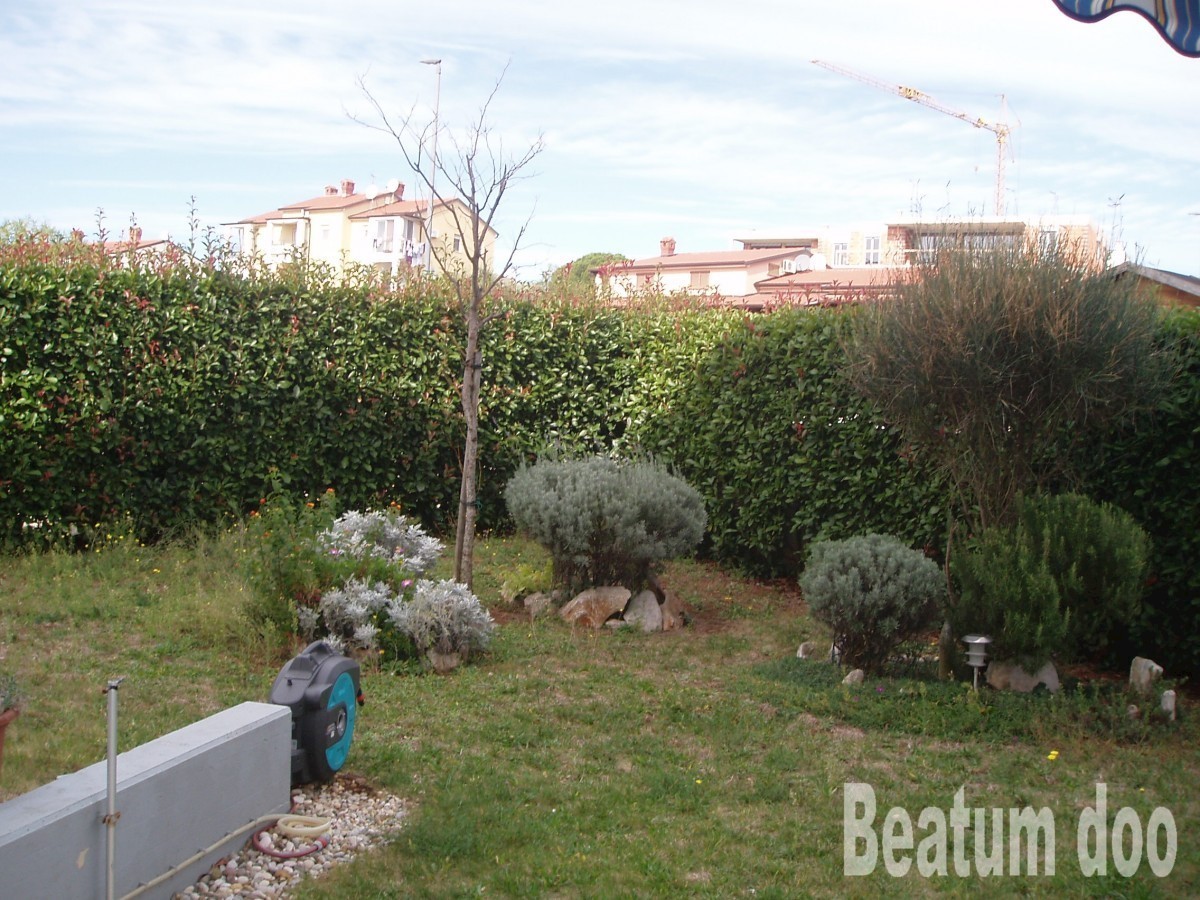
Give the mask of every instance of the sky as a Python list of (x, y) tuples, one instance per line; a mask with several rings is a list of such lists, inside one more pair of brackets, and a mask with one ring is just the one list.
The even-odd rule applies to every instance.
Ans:
[[(380, 132), (363, 85), (390, 115), (428, 122), (438, 109), (440, 155), (468, 130), (499, 81), (487, 118), (495, 146), (517, 157), (540, 139), (545, 146), (506, 197), (496, 221), (503, 252), (527, 223), (514, 257), (519, 278), (536, 281), (546, 269), (593, 251), (655, 257), (661, 237), (674, 236), (679, 252), (737, 249), (734, 239), (755, 233), (796, 235), (918, 216), (930, 221), (991, 215), (996, 175), (995, 134), (810, 62), (820, 58), (883, 83), (915, 87), (945, 106), (1012, 129), (1004, 193), (1009, 216), (1084, 215), (1143, 264), (1200, 276), (1200, 60), (1179, 56), (1142, 17), (1125, 11), (1093, 25), (1070, 20), (1049, 0), (607, 0), (604, 5), (552, 0), (377, 0), (258, 2), (251, 0), (0, 0), (0, 220), (22, 217), (119, 237), (135, 218), (146, 236), (188, 241), (194, 217), (199, 232), (320, 194), (326, 184), (405, 182), (409, 199), (424, 193), (391, 136)], [(441, 58), (440, 91), (436, 69), (420, 61)]]

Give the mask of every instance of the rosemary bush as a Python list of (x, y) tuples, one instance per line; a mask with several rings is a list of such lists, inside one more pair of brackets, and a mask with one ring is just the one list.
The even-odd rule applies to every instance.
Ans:
[(1068, 658), (1097, 657), (1114, 647), (1140, 612), (1150, 542), (1143, 529), (1122, 509), (1071, 494), (1019, 498), (1014, 525), (987, 530), (950, 560), (961, 595), (951, 618), (958, 632), (977, 631), (994, 636), (997, 653), (1038, 665), (1054, 655)]
[(919, 551), (913, 550), (893, 536), (874, 534), (837, 541), (824, 541), (813, 544), (798, 584), (813, 616), (831, 628), (844, 663), (871, 671), (879, 671), (897, 646), (932, 625), (945, 596), (945, 584), (939, 567)]
[(706, 520), (703, 498), (691, 486), (651, 461), (624, 461), (598, 457), (557, 461), (543, 460), (516, 473), (506, 487), (505, 498), (516, 525), (545, 547), (552, 554), (555, 582), (577, 590), (592, 585), (624, 584), (632, 589), (644, 583), (655, 563), (692, 552), (703, 536)]

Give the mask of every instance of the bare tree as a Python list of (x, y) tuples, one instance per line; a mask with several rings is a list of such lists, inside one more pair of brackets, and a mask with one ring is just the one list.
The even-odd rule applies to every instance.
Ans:
[[(470, 585), (473, 579), (473, 555), (477, 509), (479, 416), (483, 362), (479, 347), (482, 330), (500, 314), (486, 314), (485, 302), (495, 288), (513, 269), (513, 261), (530, 221), (526, 218), (511, 243), (511, 250), (499, 265), (488, 254), (487, 239), (502, 204), (513, 185), (530, 174), (525, 171), (545, 147), (541, 134), (519, 154), (508, 153), (489, 121), (489, 111), (503, 80), (502, 72), (476, 116), (460, 134), (446, 131), (450, 152), (437, 154), (427, 172), (424, 148), (435, 124), (417, 128), (414, 108), (398, 120), (388, 114), (360, 76), (358, 83), (378, 119), (373, 123), (351, 116), (355, 121), (393, 137), (407, 163), (432, 195), (434, 207), (441, 206), (448, 211), (468, 265), (462, 267), (449, 242), (438, 243), (426, 235), (431, 254), (452, 284), (461, 307), (467, 330), (461, 398), (466, 427), (455, 548), (455, 579)], [(436, 187), (440, 182), (449, 186), (446, 190)]]

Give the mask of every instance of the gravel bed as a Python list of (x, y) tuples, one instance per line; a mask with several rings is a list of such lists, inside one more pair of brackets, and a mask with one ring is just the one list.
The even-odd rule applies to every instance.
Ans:
[[(289, 890), (305, 877), (315, 877), (371, 848), (385, 843), (402, 825), (408, 809), (403, 799), (374, 789), (359, 777), (338, 775), (330, 784), (301, 786), (292, 790), (293, 814), (328, 817), (332, 819), (328, 846), (300, 859), (279, 859), (259, 851), (248, 842), (239, 852), (215, 865), (197, 883), (174, 895), (175, 899), (243, 897), (260, 900), (289, 897)], [(302, 849), (312, 843), (302, 838), (295, 841), (268, 830), (262, 842), (282, 852)]]

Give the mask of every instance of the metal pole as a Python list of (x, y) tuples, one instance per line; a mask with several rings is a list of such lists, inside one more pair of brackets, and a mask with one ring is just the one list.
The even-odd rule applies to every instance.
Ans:
[(437, 72), (434, 115), (432, 153), (431, 157), (432, 161), (430, 180), (430, 198), (426, 224), (426, 271), (431, 274), (433, 265), (432, 246), (432, 228), (434, 204), (436, 199), (435, 181), (438, 166), (437, 149), (437, 141), (439, 126), (441, 67), (442, 59), (421, 59), (422, 64), (436, 66)]
[(110, 680), (104, 690), (108, 697), (107, 710), (107, 812), (102, 821), (106, 827), (107, 862), (106, 877), (106, 900), (115, 900), (115, 828), (121, 814), (116, 811), (117, 762), (117, 733), (118, 689), (123, 677)]

